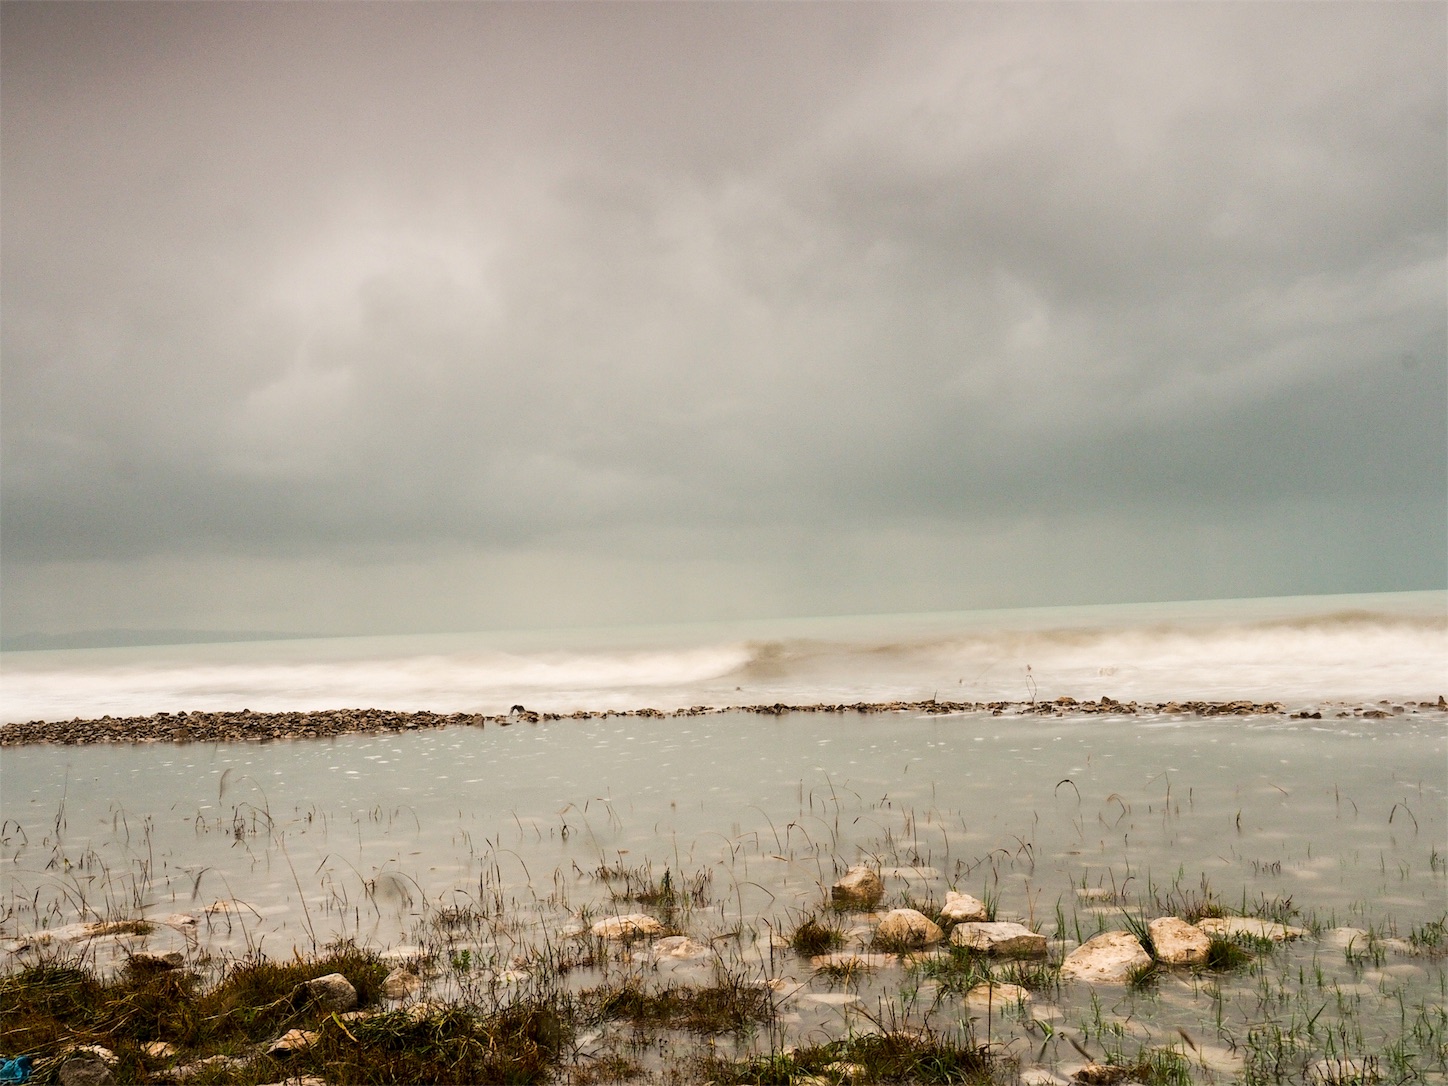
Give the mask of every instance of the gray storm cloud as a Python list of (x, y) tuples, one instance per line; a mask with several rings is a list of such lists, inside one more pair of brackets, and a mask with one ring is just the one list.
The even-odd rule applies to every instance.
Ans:
[(6, 632), (126, 624), (347, 630), (575, 620), (1432, 587), (1444, 583), (1448, 441), (1445, 327), (1445, 12), (1441, 5), (180, 5), (5, 4), (3, 17), (3, 597)]

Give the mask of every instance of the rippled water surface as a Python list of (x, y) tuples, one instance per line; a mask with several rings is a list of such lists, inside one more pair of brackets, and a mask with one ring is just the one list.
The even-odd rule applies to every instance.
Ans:
[[(550, 885), (554, 870), (568, 872), (569, 898), (586, 902), (595, 886), (574, 874), (620, 859), (678, 868), (726, 867), (749, 912), (809, 901), (838, 865), (861, 859), (934, 868), (928, 887), (992, 891), (1016, 913), (1048, 914), (1079, 885), (1162, 884), (1201, 873), (1228, 896), (1290, 895), (1303, 905), (1342, 916), (1370, 901), (1406, 923), (1442, 911), (1446, 884), (1429, 859), (1445, 849), (1445, 716), (1408, 710), (1385, 719), (1011, 717), (830, 714), (724, 715), (674, 719), (628, 717), (259, 744), (26, 747), (6, 750), (0, 777), (6, 799), (6, 896), (138, 900), (151, 910), (175, 911), (234, 896), (255, 905), (282, 940), (304, 936), (306, 898), (312, 924), (389, 941), (405, 936), (410, 911), (457, 891), (476, 893), (485, 872), (515, 893)], [(379, 908), (364, 888), (385, 872), (401, 876), (415, 900), (410, 907)]]
[[(507, 977), (520, 948), (569, 940), (596, 916), (638, 910), (600, 868), (704, 887), (697, 904), (676, 921), (719, 961), (661, 962), (635, 949), (636, 967), (689, 983), (722, 964), (778, 986), (783, 1037), (817, 1041), (891, 1018), (973, 1029), (1030, 1065), (1069, 1073), (1075, 1042), (1103, 1052), (1193, 1039), (1196, 1078), (1253, 1077), (1284, 1032), (1318, 1031), (1301, 1052), (1401, 1053), (1448, 1064), (1448, 989), (1443, 958), (1363, 946), (1347, 926), (1384, 940), (1423, 934), (1448, 911), (1448, 714), (1422, 706), (1386, 706), (1383, 718), (1189, 717), (739, 713), (677, 718), (623, 717), (250, 744), (41, 745), (6, 749), (2, 763), (5, 933), (12, 937), (96, 918), (144, 915), (161, 922), (149, 945), (235, 956), (259, 949), (275, 957), (345, 936), (380, 947), (443, 941), (452, 964), (442, 991), (466, 991), (474, 976)], [(1313, 933), (1234, 975), (1171, 974), (1143, 991), (1070, 985), (1037, 993), (1030, 1011), (973, 1005), (945, 982), (900, 966), (839, 980), (818, 972), (779, 941), (821, 905), (839, 872), (862, 860), (884, 871), (888, 906), (943, 901), (947, 888), (974, 893), (1054, 939), (1057, 955), (1099, 930), (1210, 898), (1231, 910), (1286, 915)], [(837, 919), (855, 947), (868, 942), (871, 916), (851, 913)], [(781, 1039), (743, 1036), (720, 1050), (757, 1050)], [(438, 924), (447, 915), (487, 918), (459, 932)], [(164, 924), (178, 912), (199, 920), (193, 936)]]

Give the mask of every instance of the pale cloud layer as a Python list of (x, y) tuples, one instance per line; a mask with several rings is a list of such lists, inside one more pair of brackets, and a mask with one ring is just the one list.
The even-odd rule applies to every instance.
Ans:
[(1445, 23), (1443, 5), (7, 4), (3, 11), (3, 617), (6, 633), (142, 626), (350, 631), (1437, 587), (1448, 562), (1448, 388), (1445, 384)]

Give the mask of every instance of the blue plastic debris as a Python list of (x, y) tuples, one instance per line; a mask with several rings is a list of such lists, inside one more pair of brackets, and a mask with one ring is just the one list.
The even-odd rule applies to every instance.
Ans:
[(26, 1083), (30, 1077), (33, 1064), (31, 1057), (27, 1056), (22, 1056), (12, 1059), (0, 1059), (0, 1083)]

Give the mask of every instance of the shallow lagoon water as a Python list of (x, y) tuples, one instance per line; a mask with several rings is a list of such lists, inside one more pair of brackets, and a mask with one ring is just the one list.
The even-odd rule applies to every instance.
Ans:
[[(729, 861), (756, 889), (792, 906), (818, 897), (837, 866), (862, 859), (939, 871), (930, 889), (990, 890), (1013, 912), (1048, 914), (1077, 887), (1207, 876), (1229, 896), (1292, 895), (1301, 905), (1343, 917), (1366, 901), (1389, 906), (1399, 924), (1434, 919), (1443, 911), (1448, 884), (1429, 860), (1444, 853), (1448, 742), (1444, 713), (1408, 711), (1382, 719), (1339, 719), (861, 714), (718, 715), (683, 718), (622, 717), (277, 743), (11, 748), (0, 771), (6, 800), (5, 897), (86, 898), (95, 908), (110, 897), (169, 912), (235, 896), (268, 917), (269, 942), (305, 939), (299, 889), (314, 910), (365, 899), (364, 884), (392, 872), (413, 883), (414, 910), (457, 891), (476, 893), (485, 868), (511, 893), (548, 883), (554, 870), (587, 871), (620, 861), (699, 870)], [(367, 937), (385, 942), (405, 937), (410, 915), (372, 912)], [(50, 868), (58, 819), (69, 870)], [(569, 899), (584, 902), (593, 886), (576, 876)]]
[[(1197, 1077), (1235, 1077), (1277, 1022), (1340, 1030), (1327, 1051), (1370, 1052), (1401, 1043), (1411, 1023), (1438, 1036), (1448, 1027), (1443, 959), (1355, 953), (1330, 931), (1344, 925), (1404, 937), (1448, 912), (1448, 716), (1410, 707), (1390, 717), (1301, 720), (1286, 717), (736, 714), (676, 718), (620, 717), (268, 743), (10, 748), (3, 761), (6, 934), (107, 916), (197, 914), (201, 945), (213, 954), (282, 954), (345, 936), (386, 948), (427, 938), (430, 915), (479, 907), (509, 917), (506, 936), (466, 933), (479, 968), (502, 968), (529, 941), (568, 939), (590, 917), (639, 908), (612, 900), (600, 867), (710, 876), (710, 899), (685, 919), (690, 935), (729, 947), (729, 961), (783, 986), (785, 1033), (817, 1040), (888, 1018), (966, 1024), (1049, 1068), (1070, 1067), (1069, 1035), (1102, 1052), (1176, 1040), (1178, 1027), (1201, 1039)], [(1075, 986), (1038, 996), (1034, 1011), (973, 1006), (929, 979), (898, 969), (832, 981), (780, 946), (778, 936), (821, 905), (843, 866), (865, 859), (885, 869), (888, 904), (943, 899), (947, 887), (983, 896), (1068, 946), (1160, 901), (1191, 899), (1208, 886), (1228, 909), (1293, 909), (1315, 932), (1235, 979), (1176, 973), (1145, 992)], [(655, 963), (641, 950), (634, 959), (686, 979), (710, 963)], [(215, 900), (243, 902), (229, 911), (205, 912)], [(1043, 1021), (1058, 1031), (1038, 1051)]]

